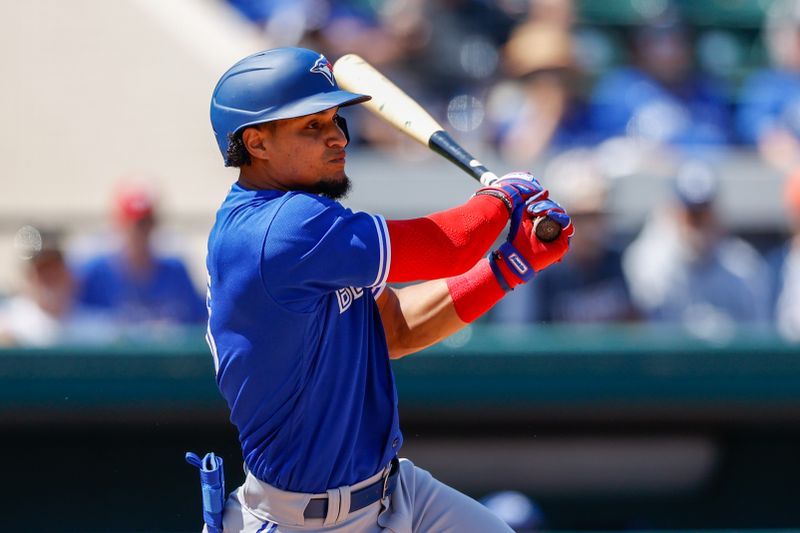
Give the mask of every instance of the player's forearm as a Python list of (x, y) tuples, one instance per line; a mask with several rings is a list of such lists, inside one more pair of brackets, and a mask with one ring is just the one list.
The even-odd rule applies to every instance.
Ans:
[(388, 282), (403, 282), (440, 279), (461, 274), (473, 266), (477, 260), (487, 252), (508, 221), (508, 211), (506, 205), (498, 198), (486, 195), (480, 195), (472, 198), (462, 206), (417, 219), (398, 221), (387, 221), (392, 250), (392, 257)]
[(439, 279), (389, 291), (387, 297), (379, 307), (384, 326), (390, 357), (394, 359), (419, 351), (442, 340), (465, 326), (455, 310), (446, 280)]
[(380, 307), (391, 358), (398, 358), (419, 351), (448, 337), (482, 315), (506, 294), (494, 274), (486, 259), (481, 259), (472, 269), (461, 275), (445, 279), (435, 280), (391, 291), (391, 296), (385, 299)]

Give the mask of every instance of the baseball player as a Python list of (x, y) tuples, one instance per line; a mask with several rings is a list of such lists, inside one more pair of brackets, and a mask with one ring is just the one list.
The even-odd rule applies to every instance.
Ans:
[[(440, 341), (480, 316), (509, 291), (564, 255), (572, 229), (568, 216), (529, 173), (513, 173), (502, 178), (496, 186), (484, 188), (459, 207), (414, 220), (387, 221), (381, 216), (348, 210), (337, 201), (350, 187), (345, 171), (347, 131), (338, 109), (369, 100), (369, 96), (339, 90), (330, 64), (324, 55), (302, 48), (281, 48), (258, 53), (237, 62), (218, 82), (211, 101), (211, 121), (225, 164), (241, 171), (219, 210), (208, 243), (208, 340), (214, 360), (217, 383), (230, 408), (232, 421), (239, 430), (247, 480), (227, 498), (223, 518), (224, 532), (274, 533), (279, 532), (507, 532), (511, 529), (480, 504), (440, 482), (408, 460), (397, 460), (403, 439), (398, 420), (397, 398), (389, 359), (402, 357)], [(533, 231), (534, 216), (547, 215), (562, 224), (562, 236), (547, 245), (537, 240)], [(508, 240), (494, 253), (484, 256), (511, 218)], [(399, 290), (389, 287), (386, 282), (425, 281)]]

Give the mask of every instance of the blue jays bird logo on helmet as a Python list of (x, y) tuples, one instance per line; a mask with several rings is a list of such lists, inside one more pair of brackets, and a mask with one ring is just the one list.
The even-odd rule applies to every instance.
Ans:
[(324, 75), (331, 84), (335, 86), (335, 83), (333, 75), (332, 65), (324, 55), (320, 54), (319, 58), (317, 59), (315, 63), (310, 70), (311, 72), (318, 73)]

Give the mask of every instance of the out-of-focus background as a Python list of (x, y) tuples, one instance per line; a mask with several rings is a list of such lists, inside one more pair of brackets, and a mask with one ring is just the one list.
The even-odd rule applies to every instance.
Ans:
[[(205, 241), (214, 213), (237, 173), (223, 167), (208, 121), (209, 98), (217, 78), (237, 59), (263, 48), (304, 45), (335, 59), (348, 52), (358, 52), (424, 105), (494, 171), (531, 170), (572, 214), (577, 229), (569, 256), (497, 305), (485, 318), (435, 347), (395, 364), (406, 442), (402, 454), (500, 513), (517, 531), (800, 528), (800, 45), (800, 0), (31, 0), (0, 3), (0, 152), (0, 448), (3, 452), (0, 530), (64, 532), (184, 532), (200, 530), (198, 474), (182, 461), (183, 452), (215, 450), (226, 459), (229, 489), (242, 482), (237, 439), (213, 380), (212, 361), (203, 343)], [(359, 109), (347, 109), (350, 128), (349, 173), (355, 185), (346, 205), (396, 218), (417, 216), (462, 203), (476, 187), (468, 177)]]

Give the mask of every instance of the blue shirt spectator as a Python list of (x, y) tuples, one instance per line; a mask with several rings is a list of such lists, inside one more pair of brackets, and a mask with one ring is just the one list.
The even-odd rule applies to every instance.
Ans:
[(92, 259), (79, 270), (80, 286), (78, 300), (87, 306), (110, 312), (111, 317), (123, 324), (159, 323), (168, 324), (199, 323), (208, 317), (202, 298), (196, 290), (183, 263), (178, 258), (158, 256), (151, 247), (151, 236), (157, 222), (154, 201), (151, 192), (141, 187), (129, 187), (121, 190), (116, 199), (117, 220), (122, 238), (122, 245), (119, 251)]
[(627, 135), (646, 138), (662, 143), (686, 147), (694, 145), (724, 144), (728, 142), (728, 112), (725, 96), (719, 86), (709, 79), (701, 76), (691, 76), (677, 85), (669, 87), (661, 83), (647, 73), (634, 67), (626, 67), (611, 72), (599, 82), (592, 97), (591, 108), (591, 118), (593, 126), (599, 135), (604, 138)]
[(772, 66), (755, 72), (744, 83), (739, 97), (740, 103), (737, 118), (737, 130), (742, 140), (755, 145), (761, 157), (776, 169), (786, 173), (792, 172), (800, 163), (800, 38), (800, 0), (777, 0), (769, 7), (762, 36), (768, 49)]
[(745, 83), (740, 94), (740, 108), (737, 117), (737, 125), (740, 136), (746, 143), (757, 144), (769, 131), (778, 129), (785, 130), (800, 138), (800, 72), (783, 71), (774, 69), (764, 69), (753, 74)]
[(85, 305), (110, 311), (114, 317), (125, 323), (158, 322), (177, 323), (199, 323), (207, 318), (205, 306), (194, 286), (183, 263), (178, 258), (154, 257), (151, 269), (147, 276), (139, 277), (128, 264), (122, 252), (109, 255), (98, 257), (88, 262), (81, 271), (82, 284), (79, 299)]
[[(589, 120), (588, 106), (577, 89), (584, 83), (583, 73), (575, 62), (572, 39), (568, 26), (561, 27), (548, 21), (533, 20), (516, 28), (503, 51), (504, 69), (514, 79), (513, 84), (505, 82), (496, 86), (490, 107), (490, 120), (495, 122), (494, 140), (504, 158), (528, 162), (553, 149), (566, 149), (593, 144), (598, 140)], [(511, 86), (515, 88), (509, 96), (505, 95)]]
[(634, 30), (631, 48), (634, 66), (620, 68), (609, 73), (599, 81), (592, 96), (592, 124), (603, 137), (624, 136), (638, 137), (686, 149), (695, 146), (721, 145), (729, 141), (729, 111), (726, 93), (714, 80), (693, 70), (691, 42), (686, 28), (677, 17), (677, 11), (669, 11), (656, 20), (648, 21)]

